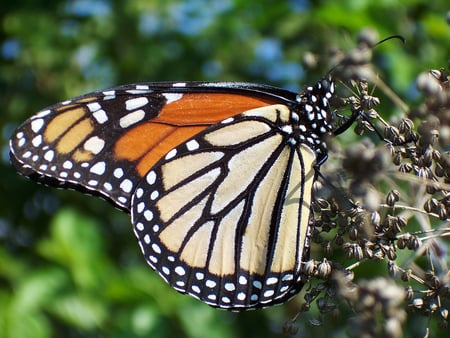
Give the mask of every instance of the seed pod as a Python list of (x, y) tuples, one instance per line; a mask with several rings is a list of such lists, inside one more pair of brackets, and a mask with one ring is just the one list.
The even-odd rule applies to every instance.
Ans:
[(317, 268), (318, 277), (324, 279), (328, 277), (331, 273), (332, 269), (330, 262), (328, 262), (325, 258), (324, 261), (319, 264)]
[(391, 190), (388, 194), (386, 198), (386, 204), (392, 207), (393, 205), (394, 207), (395, 203), (399, 201), (400, 193), (398, 190)]

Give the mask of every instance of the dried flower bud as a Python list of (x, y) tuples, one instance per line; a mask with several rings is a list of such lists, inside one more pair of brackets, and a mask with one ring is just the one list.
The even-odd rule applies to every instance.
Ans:
[(330, 241), (326, 240), (323, 241), (322, 246), (325, 256), (331, 256), (332, 254), (332, 246)]
[(409, 163), (405, 163), (401, 165), (400, 164), (399, 170), (400, 172), (405, 173), (409, 173), (411, 172), (413, 168), (411, 164)]
[(335, 244), (339, 246), (343, 245), (344, 241), (343, 237), (340, 235), (336, 235), (334, 239)]
[(421, 309), (423, 307), (424, 303), (423, 299), (419, 298), (415, 298), (412, 303), (414, 307), (419, 308), (417, 309)]
[(410, 280), (412, 274), (412, 270), (411, 269), (407, 269), (403, 271), (401, 275), (401, 279), (406, 282)]
[(388, 261), (388, 269), (389, 275), (393, 278), (397, 278), (398, 275), (400, 271), (398, 266), (392, 261)]
[(400, 193), (398, 190), (391, 190), (388, 194), (386, 198), (386, 204), (392, 207), (393, 205), (394, 207), (395, 203), (399, 201)]
[(369, 247), (365, 246), (363, 250), (364, 257), (366, 257), (370, 259), (373, 258), (374, 254), (373, 250)]
[(404, 133), (408, 131), (412, 131), (414, 129), (414, 125), (413, 121), (407, 118), (403, 118), (399, 125), (399, 131), (402, 133)]
[(436, 163), (435, 169), (435, 173), (437, 177), (443, 177), (445, 175), (445, 171), (443, 167), (440, 164)]
[(397, 257), (396, 252), (394, 247), (390, 246), (389, 246), (388, 250), (386, 252), (386, 256), (391, 260), (395, 260)]
[(402, 160), (402, 154), (400, 153), (398, 153), (394, 155), (393, 159), (393, 163), (396, 165), (400, 165)]
[(439, 219), (444, 221), (445, 220), (447, 219), (447, 209), (442, 204), (442, 206), (438, 211)]
[(379, 226), (381, 221), (381, 217), (379, 213), (380, 212), (374, 211), (372, 212), (371, 213), (371, 222), (375, 227)]
[(315, 264), (314, 260), (308, 260), (308, 261), (304, 263), (302, 272), (309, 276), (311, 276), (313, 273), (315, 269)]
[(360, 245), (355, 245), (354, 250), (354, 258), (358, 260), (361, 260), (364, 256), (363, 251)]
[(423, 156), (423, 166), (427, 166), (427, 167), (431, 166), (433, 153), (433, 149), (432, 145), (428, 145), (425, 150)]
[(421, 239), (415, 236), (413, 236), (413, 237), (408, 243), (407, 247), (411, 250), (417, 250), (421, 247), (422, 243)]
[(318, 277), (324, 279), (328, 277), (331, 273), (332, 269), (330, 262), (328, 262), (325, 258), (324, 261), (319, 264), (317, 268)]
[(414, 291), (412, 287), (411, 286), (407, 286), (405, 290), (406, 295), (405, 299), (409, 301), (413, 299), (414, 295)]
[(400, 135), (399, 131), (396, 127), (392, 126), (387, 126), (386, 128), (385, 126), (384, 134), (385, 138), (386, 138), (393, 141), (393, 140), (397, 140)]
[(406, 241), (407, 241), (404, 236), (400, 236), (399, 238), (398, 236), (397, 243), (397, 247), (400, 249), (404, 249), (406, 246)]
[(289, 320), (283, 324), (283, 331), (284, 335), (289, 336), (293, 336), (297, 334), (299, 330), (299, 327), (295, 320)]
[(358, 239), (358, 226), (354, 224), (350, 226), (349, 231), (349, 238), (354, 241)]
[(438, 304), (434, 303), (436, 302), (432, 302), (429, 304), (429, 308), (433, 314), (439, 307)]
[(431, 195), (432, 195), (441, 190), (439, 187), (438, 183), (434, 182), (430, 184), (427, 184), (426, 188), (426, 192)]

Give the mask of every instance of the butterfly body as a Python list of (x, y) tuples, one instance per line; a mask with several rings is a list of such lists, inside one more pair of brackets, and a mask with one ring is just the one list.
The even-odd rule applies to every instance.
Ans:
[(172, 287), (215, 307), (237, 310), (268, 306), (284, 302), (296, 294), (302, 287), (301, 265), (308, 256), (309, 227), (311, 192), (317, 166), (326, 158), (326, 148), (322, 138), (331, 131), (332, 116), (328, 102), (334, 92), (334, 83), (328, 78), (298, 94), (269, 86), (235, 82), (204, 82), (152, 83), (124, 86), (96, 92), (54, 105), (32, 117), (20, 126), (11, 140), (11, 158), (18, 171), (41, 182), (56, 186), (70, 187), (104, 197), (118, 207), (131, 213), (135, 233), (147, 262)]

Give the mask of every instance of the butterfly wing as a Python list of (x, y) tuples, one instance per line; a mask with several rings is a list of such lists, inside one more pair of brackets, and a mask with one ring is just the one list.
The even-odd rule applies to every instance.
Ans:
[(308, 253), (311, 189), (315, 176), (315, 164), (320, 165), (326, 157), (325, 146), (320, 136), (330, 132), (332, 115), (327, 103), (334, 91), (334, 83), (327, 78), (298, 94), (268, 86), (243, 83), (152, 83), (119, 87), (93, 93), (55, 105), (37, 114), (20, 126), (10, 142), (11, 159), (19, 172), (43, 183), (85, 191), (106, 198), (116, 206), (131, 213), (135, 233), (148, 263), (172, 286), (180, 292), (189, 294), (213, 306), (236, 310), (268, 306), (286, 301), (300, 290), (302, 283), (300, 268)]
[(152, 83), (124, 86), (96, 92), (52, 106), (38, 113), (20, 126), (11, 140), (10, 145), (12, 162), (21, 173), (43, 183), (60, 187), (70, 187), (106, 198), (116, 206), (126, 211), (130, 211), (130, 199), (136, 186), (147, 172), (165, 153), (204, 129), (209, 125), (217, 123), (221, 120), (249, 109), (279, 102), (280, 98), (295, 97), (295, 94), (272, 87), (242, 83)]
[(307, 235), (310, 212), (311, 190), (314, 177), (315, 151), (303, 144), (291, 144), (292, 135), (285, 126), (290, 124), (291, 112), (286, 105), (274, 105), (251, 110), (210, 127), (171, 151), (149, 171), (133, 195), (132, 217), (136, 235), (148, 264), (160, 274), (169, 284), (182, 293), (187, 293), (215, 307), (237, 309), (267, 306), (283, 302), (297, 293), (301, 287), (300, 264), (307, 255)]

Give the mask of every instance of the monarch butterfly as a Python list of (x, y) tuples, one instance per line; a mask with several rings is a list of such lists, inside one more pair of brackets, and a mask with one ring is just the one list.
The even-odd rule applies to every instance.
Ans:
[(214, 307), (236, 310), (264, 307), (285, 302), (299, 292), (302, 286), (301, 265), (309, 256), (309, 247), (312, 185), (317, 175), (317, 168), (328, 158), (323, 137), (331, 132), (333, 116), (329, 102), (335, 90), (331, 76), (327, 76), (313, 86), (307, 87), (299, 94), (270, 86), (235, 82), (191, 82), (134, 84), (95, 92), (59, 103), (41, 111), (20, 125), (10, 141), (11, 160), (19, 173), (46, 184), (59, 187), (69, 187), (106, 198), (114, 205), (130, 213), (136, 237), (147, 262), (166, 282), (179, 292), (188, 294)]

